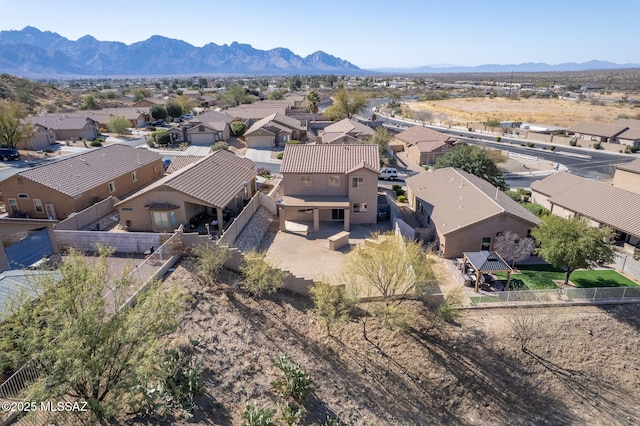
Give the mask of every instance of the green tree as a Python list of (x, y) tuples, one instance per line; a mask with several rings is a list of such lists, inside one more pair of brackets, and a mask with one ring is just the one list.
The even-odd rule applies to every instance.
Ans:
[[(56, 399), (66, 395), (86, 402), (97, 418), (107, 418), (118, 412), (122, 397), (136, 392), (140, 369), (149, 364), (154, 365), (160, 352), (159, 338), (176, 329), (182, 305), (177, 290), (161, 289), (161, 282), (155, 282), (140, 294), (132, 307), (121, 309), (130, 294), (132, 288), (137, 286), (125, 271), (119, 276), (111, 278), (107, 262), (110, 251), (100, 247), (100, 256), (91, 262), (86, 261), (81, 254), (73, 250), (58, 270), (60, 278), (58, 283), (50, 274), (36, 281), (34, 291), (41, 296), (34, 301), (16, 304), (11, 316), (3, 326), (8, 327), (0, 336), (1, 353), (10, 354), (16, 366), (31, 360), (41, 366), (44, 376), (28, 389), (26, 399), (40, 401)], [(108, 297), (103, 296), (107, 285), (111, 290)]]
[(219, 95), (220, 99), (225, 107), (234, 107), (238, 106), (242, 104), (247, 104), (252, 102), (253, 98), (251, 95), (249, 95), (243, 87), (239, 85), (234, 85), (227, 88), (224, 92)]
[(590, 268), (599, 263), (607, 263), (613, 260), (615, 253), (609, 241), (612, 235), (611, 229), (605, 227), (601, 228), (592, 227), (584, 220), (576, 217), (567, 219), (553, 215), (545, 217), (542, 223), (532, 230), (532, 235), (540, 245), (535, 251), (547, 262), (558, 268), (563, 268), (566, 272), (564, 285), (568, 284), (571, 273), (577, 269), (584, 268)]
[(233, 135), (237, 137), (241, 136), (246, 132), (247, 128), (247, 124), (241, 121), (232, 121), (230, 124), (230, 129)]
[(332, 285), (328, 283), (322, 282), (315, 285), (311, 290), (311, 296), (314, 303), (314, 313), (318, 316), (322, 318), (325, 324), (327, 335), (331, 336), (331, 328), (334, 323), (347, 320), (351, 311), (355, 306), (356, 300), (348, 296), (344, 286), (340, 285)]
[(284, 283), (285, 273), (281, 270), (274, 267), (267, 261), (264, 253), (260, 252), (250, 252), (245, 254), (245, 257), (240, 269), (242, 276), (240, 287), (253, 296), (257, 297), (266, 294), (271, 294), (283, 287)]
[(388, 155), (388, 150), (389, 144), (391, 140), (391, 135), (385, 127), (381, 126), (376, 128), (374, 134), (368, 142), (369, 143), (377, 145), (379, 149), (379, 153), (382, 158)]
[(115, 133), (119, 135), (125, 135), (129, 133), (130, 121), (124, 117), (120, 116), (113, 116), (108, 120), (107, 126), (110, 132)]
[(137, 102), (145, 98), (151, 97), (152, 95), (151, 91), (149, 89), (143, 88), (137, 88), (133, 93), (133, 102)]
[(178, 104), (181, 106), (183, 113), (188, 113), (192, 111), (192, 109), (196, 107), (197, 103), (193, 98), (186, 96), (179, 96), (177, 100)]
[(79, 108), (81, 110), (97, 110), (101, 109), (94, 95), (89, 94), (84, 97), (82, 103)]
[(171, 143), (171, 137), (169, 133), (166, 129), (159, 129), (151, 133), (152, 138), (155, 142), (160, 145), (167, 145)]
[(376, 293), (381, 296), (386, 304), (392, 304), (401, 301), (403, 296), (410, 296), (421, 295), (425, 289), (437, 283), (432, 266), (433, 262), (425, 253), (419, 243), (391, 233), (377, 235), (378, 240), (376, 244), (358, 246), (345, 259), (343, 266), (343, 271), (345, 278), (349, 284), (357, 287), (358, 293), (364, 296), (371, 296)]
[(483, 148), (480, 148), (464, 143), (456, 146), (437, 160), (435, 167), (436, 169), (440, 168), (451, 167), (458, 168), (485, 180), (504, 191), (508, 189), (503, 173), (498, 167), (496, 163), (496, 157)]
[(31, 123), (23, 120), (28, 115), (24, 105), (15, 101), (0, 100), (0, 146), (11, 148), (15, 148), (22, 138), (31, 137), (34, 133), (34, 128)]
[(164, 120), (167, 118), (168, 114), (166, 108), (160, 105), (152, 105), (150, 108), (150, 113), (152, 117), (156, 120)]
[(319, 94), (315, 91), (312, 90), (307, 96), (306, 99), (307, 104), (311, 113), (314, 114), (314, 122), (315, 120), (315, 115), (318, 111), (319, 110), (320, 98)]
[(218, 282), (219, 274), (223, 267), (229, 256), (229, 248), (216, 244), (208, 239), (206, 242), (202, 242), (193, 247), (192, 252), (195, 258), (197, 275), (202, 282), (208, 286), (212, 286)]
[(268, 98), (270, 100), (280, 100), (284, 99), (284, 97), (285, 91), (281, 89), (275, 89), (269, 93)]
[(173, 100), (169, 100), (166, 104), (166, 108), (167, 114), (168, 116), (173, 118), (174, 119), (179, 117), (183, 115), (183, 109), (181, 105), (176, 101)]
[(366, 96), (360, 92), (349, 92), (343, 88), (341, 88), (334, 93), (333, 98), (333, 104), (327, 108), (324, 114), (332, 121), (337, 121), (346, 118), (351, 118), (353, 114), (357, 114), (366, 108), (368, 102)]

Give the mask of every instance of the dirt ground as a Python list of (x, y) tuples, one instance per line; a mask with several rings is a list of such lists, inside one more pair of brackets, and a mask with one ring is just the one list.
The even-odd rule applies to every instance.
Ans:
[(409, 102), (409, 107), (416, 110), (426, 110), (435, 114), (444, 114), (452, 124), (471, 122), (484, 122), (490, 119), (497, 119), (501, 121), (519, 121), (557, 126), (571, 126), (583, 121), (611, 123), (617, 119), (622, 114), (626, 114), (631, 117), (636, 117), (640, 112), (639, 108), (624, 104), (609, 102), (602, 105), (594, 105), (588, 100), (578, 102), (569, 100), (532, 98), (528, 99), (486, 98), (456, 98), (441, 101)]
[(306, 405), (309, 411), (302, 424), (323, 423), (327, 417), (338, 418), (344, 425), (560, 425), (633, 425), (640, 423), (640, 305), (590, 307), (540, 308), (535, 310), (528, 353), (522, 351), (508, 320), (513, 311), (502, 309), (463, 311), (457, 325), (436, 321), (431, 306), (419, 302), (409, 302), (417, 318), (408, 333), (396, 333), (381, 328), (377, 320), (366, 316), (366, 306), (358, 313), (362, 316), (335, 328), (333, 337), (327, 337), (322, 323), (313, 315), (311, 302), (306, 298), (283, 292), (264, 299), (254, 300), (223, 285), (212, 289), (202, 288), (190, 274), (187, 260), (183, 260), (165, 281), (165, 285), (177, 285), (189, 296), (187, 309), (182, 316), (180, 330), (170, 337), (193, 340), (204, 370), (207, 394), (197, 400), (199, 408), (190, 422), (178, 419), (171, 420), (183, 424), (237, 425), (242, 423), (242, 413), (246, 404), (257, 400), (259, 406), (276, 408), (276, 399), (269, 384), (279, 375), (269, 359), (283, 353), (309, 373), (315, 382), (315, 391)]

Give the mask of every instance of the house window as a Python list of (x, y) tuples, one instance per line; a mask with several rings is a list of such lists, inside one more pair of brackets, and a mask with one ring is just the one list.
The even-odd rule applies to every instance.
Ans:
[(223, 140), (224, 138), (223, 132), (218, 132), (217, 137), (218, 140)]
[(304, 175), (300, 177), (300, 185), (303, 187), (311, 187), (312, 185), (312, 181), (311, 176), (305, 175)]
[(367, 211), (367, 203), (354, 203), (353, 205), (353, 209), (354, 213), (366, 213)]
[(43, 213), (44, 211), (43, 205), (40, 199), (34, 199), (33, 201), (36, 214), (37, 213)]
[(19, 193), (18, 196), (19, 199), (29, 199), (29, 194), (23, 193)]
[(491, 238), (489, 237), (483, 237), (482, 239), (481, 250), (490, 250)]
[(122, 211), (132, 211), (134, 210), (133, 207), (124, 207), (123, 206)]
[(171, 211), (169, 212), (152, 212), (152, 216), (153, 222), (155, 227), (162, 228), (176, 227), (177, 224), (175, 212)]
[(339, 175), (328, 175), (328, 186), (333, 187), (339, 187), (341, 183), (341, 176)]
[(281, 143), (285, 143), (287, 142), (289, 138), (288, 135), (280, 135), (279, 138), (279, 142)]
[(358, 188), (362, 187), (364, 182), (364, 178), (362, 177), (352, 177), (352, 188)]
[(116, 191), (115, 182), (114, 183), (113, 181), (108, 183), (109, 192), (112, 193)]
[(344, 220), (344, 209), (332, 209), (332, 220)]
[(131, 173), (132, 181), (132, 182), (136, 182), (138, 180), (137, 177), (137, 173), (138, 172), (134, 171)]
[(14, 212), (19, 210), (17, 202), (18, 201), (14, 198), (9, 198), (8, 200), (10, 208)]

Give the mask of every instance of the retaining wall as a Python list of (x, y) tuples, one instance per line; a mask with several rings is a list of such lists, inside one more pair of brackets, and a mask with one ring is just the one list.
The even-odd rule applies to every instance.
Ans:
[(143, 253), (153, 247), (157, 248), (165, 242), (172, 234), (164, 233), (113, 232), (97, 231), (81, 231), (55, 230), (54, 233), (60, 250), (65, 250), (71, 248), (86, 252), (92, 252), (96, 250), (96, 244), (112, 247), (118, 253)]

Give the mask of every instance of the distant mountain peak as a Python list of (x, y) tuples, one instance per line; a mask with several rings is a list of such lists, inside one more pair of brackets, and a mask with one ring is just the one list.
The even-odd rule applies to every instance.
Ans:
[(304, 58), (282, 46), (266, 51), (254, 48), (250, 45), (237, 42), (220, 46), (214, 43), (209, 43), (200, 48), (181, 40), (154, 35), (145, 40), (128, 45), (120, 42), (100, 41), (88, 34), (75, 41), (71, 41), (55, 33), (40, 30), (30, 26), (18, 31), (0, 31), (0, 73), (39, 78), (44, 77), (100, 76), (121, 75), (250, 74), (324, 74), (328, 73), (361, 74), (367, 73), (349, 62), (320, 51)]

